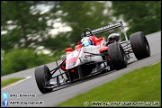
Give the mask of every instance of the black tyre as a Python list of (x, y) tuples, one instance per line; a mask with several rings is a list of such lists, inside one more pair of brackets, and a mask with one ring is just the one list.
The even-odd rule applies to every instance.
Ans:
[(139, 32), (134, 33), (130, 35), (130, 42), (132, 47), (133, 53), (134, 51), (134, 54), (138, 60), (145, 58), (150, 56), (150, 47), (148, 41), (143, 32), (139, 31)]
[(127, 67), (127, 58), (125, 53), (122, 47), (118, 42), (115, 42), (111, 44), (108, 46), (108, 53), (110, 57), (111, 60), (110, 61), (114, 67), (114, 68), (118, 70), (123, 68)]
[(50, 92), (54, 89), (50, 88), (45, 88), (46, 82), (47, 84), (52, 76), (50, 73), (49, 68), (45, 65), (42, 66), (40, 66), (35, 69), (35, 77), (37, 85), (40, 91), (40, 92), (45, 93)]

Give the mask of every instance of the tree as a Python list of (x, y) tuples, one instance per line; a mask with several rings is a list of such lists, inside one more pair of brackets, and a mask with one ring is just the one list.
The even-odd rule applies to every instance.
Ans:
[[(54, 50), (58, 48), (62, 49), (68, 46), (76, 44), (80, 39), (80, 35), (83, 31), (86, 28), (95, 29), (99, 27), (104, 26), (112, 22), (109, 12), (109, 11), (104, 14), (105, 9), (107, 9), (110, 7), (105, 7), (104, 4), (96, 1), (57, 1), (27, 1), (23, 2), (17, 1), (3, 1), (1, 4), (2, 9), (1, 10), (2, 17), (1, 21), (2, 25), (1, 26), (1, 30), (3, 30), (7, 31), (7, 33), (2, 35), (1, 37), (2, 49), (7, 51), (8, 50), (14, 48), (22, 48), (20, 47), (28, 48), (30, 47), (35, 48), (42, 45), (49, 49)], [(66, 33), (61, 33), (56, 36), (51, 36), (53, 35), (49, 34), (49, 30), (54, 29), (53, 24), (57, 23), (57, 18), (61, 18), (60, 22), (71, 27), (73, 31)], [(36, 8), (42, 4), (45, 6), (51, 6), (51, 9), (47, 12), (42, 14), (40, 10)], [(48, 24), (47, 21), (51, 21), (53, 23)], [(52, 38), (55, 37), (57, 38)], [(69, 41), (64, 41), (67, 40)]]
[(38, 54), (37, 52), (30, 48), (31, 49), (27, 48), (19, 48), (21, 49), (11, 50), (7, 52), (3, 52), (1, 55), (2, 60), (1, 61), (2, 64), (1, 65), (2, 69), (1, 67), (1, 75), (11, 74), (12, 73), (20, 71), (26, 69), (30, 68), (44, 64), (51, 62), (55, 61), (54, 60), (54, 57), (43, 54), (42, 53)]
[[(96, 29), (100, 27), (105, 26), (111, 23), (112, 23), (111, 15), (110, 11), (107, 11), (105, 14), (104, 11), (105, 9), (109, 10), (109, 7), (105, 7), (104, 4), (106, 2), (102, 3), (95, 1), (63, 1), (61, 2), (60, 3), (60, 7), (63, 12), (64, 13), (62, 17), (61, 17), (63, 21), (67, 23), (72, 29), (72, 32), (70, 34), (70, 39), (74, 46), (79, 40), (80, 42), (80, 36), (84, 29), (86, 28), (90, 28), (91, 30)], [(102, 36), (102, 37), (105, 35), (98, 35), (99, 37)]]
[(146, 34), (147, 34), (161, 30), (161, 1), (125, 1), (123, 4), (123, 1), (113, 1), (112, 3), (113, 15), (117, 17), (118, 19), (123, 18), (126, 23), (127, 21), (129, 29), (128, 30), (128, 34), (134, 33), (134, 32), (138, 31), (142, 31)]
[(35, 48), (40, 45), (43, 39), (49, 36), (48, 31), (49, 28), (51, 27), (47, 25), (48, 16), (47, 18), (46, 14), (41, 14), (41, 11), (35, 7), (45, 2), (27, 1), (23, 1), (25, 2), (19, 1), (2, 1), (1, 4), (1, 30), (6, 31), (7, 31), (7, 33), (1, 35), (1, 47), (2, 49), (7, 51), (7, 50), (15, 48), (19, 48), (23, 47), (25, 48), (30, 47)]
[[(2, 1), (1, 4), (1, 31), (7, 31), (7, 33), (1, 35), (1, 47), (5, 52), (3, 56), (4, 60), (2, 62), (2, 67), (3, 67), (2, 71), (5, 73), (15, 72), (24, 69), (29, 68), (32, 66), (36, 66), (41, 64), (48, 63), (42, 61), (46, 61), (50, 62), (50, 60), (46, 60), (46, 57), (42, 56), (41, 60), (33, 54), (38, 46), (44, 46), (44, 48), (52, 50), (53, 55), (51, 60), (60, 59), (60, 56), (63, 52), (64, 48), (76, 45), (77, 42), (81, 40), (80, 34), (82, 33), (85, 28), (95, 29), (112, 23), (111, 15), (110, 11), (104, 11), (109, 9), (109, 7), (106, 7), (105, 4), (97, 1), (39, 1), (23, 1), (25, 2), (17, 1)], [(49, 34), (49, 31), (56, 28), (53, 26), (58, 22), (70, 26), (72, 29), (72, 31), (64, 33), (60, 33), (57, 35), (53, 35)], [(42, 5), (45, 6), (51, 6), (48, 12), (42, 13), (40, 9), (37, 8)], [(25, 48), (30, 49), (28, 48), (32, 48), (32, 50), (24, 52)], [(99, 37), (105, 35), (96, 35)], [(5, 70), (7, 66), (9, 70)], [(16, 64), (21, 64), (19, 66)]]

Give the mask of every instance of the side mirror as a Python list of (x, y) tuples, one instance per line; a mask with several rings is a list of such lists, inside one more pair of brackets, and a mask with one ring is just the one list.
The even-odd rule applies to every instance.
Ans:
[(101, 42), (103, 39), (104, 38), (101, 38), (97, 39), (97, 42)]
[(70, 48), (67, 48), (63, 51), (68, 52), (69, 52), (73, 50), (71, 46)]
[(82, 44), (80, 43), (82, 42), (78, 42), (78, 45)]
[(99, 38), (99, 41), (102, 41), (103, 39), (104, 38)]

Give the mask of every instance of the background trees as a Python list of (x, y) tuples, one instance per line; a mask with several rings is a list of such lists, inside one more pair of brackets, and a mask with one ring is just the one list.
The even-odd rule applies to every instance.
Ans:
[(122, 18), (127, 22), (129, 27), (128, 34), (130, 34), (136, 31), (142, 31), (146, 34), (152, 33), (157, 31), (161, 30), (161, 1), (127, 1), (123, 3), (123, 1), (113, 1), (112, 3), (113, 15), (117, 17), (118, 18)]
[(1, 53), (1, 56), (3, 56), (2, 60), (1, 63), (2, 61), (1, 68), (1, 75), (4, 75), (16, 72), (22, 70), (26, 69), (31, 68), (34, 66), (37, 66), (48, 63), (49, 62), (53, 62), (54, 60), (55, 59), (49, 56), (47, 56), (43, 54), (38, 54), (32, 49), (26, 48), (22, 48), (18, 50), (9, 50), (11, 51)]
[[(80, 39), (80, 35), (85, 28), (95, 29), (118, 21), (122, 19), (128, 26), (128, 30), (127, 32), (128, 36), (132, 33), (140, 30), (147, 34), (161, 30), (161, 1), (125, 1), (124, 3), (120, 1), (112, 1), (114, 2), (106, 1), (101, 2), (97, 1), (22, 1), (2, 1), (1, 4), (1, 55), (2, 69), (1, 70), (4, 76), (5, 68), (8, 68), (7, 73), (19, 71), (28, 68), (36, 66), (53, 61), (60, 58), (60, 55), (64, 53), (63, 50), (67, 47), (74, 47)], [(49, 50), (49, 54), (39, 56), (38, 51), (38, 47), (42, 47), (42, 50), (47, 49)], [(112, 31), (106, 33), (96, 35), (99, 37), (107, 37)], [(71, 30), (67, 31), (66, 30), (67, 25)], [(58, 32), (57, 34), (50, 33), (53, 31)], [(58, 25), (62, 25), (62, 29), (59, 28)], [(24, 66), (20, 65), (18, 65), (25, 62)], [(25, 52), (23, 51), (28, 50)]]
[(46, 29), (49, 27), (47, 26), (45, 16), (42, 15), (44, 14), (40, 14), (40, 11), (36, 9), (35, 9), (38, 4), (38, 2), (26, 1), (25, 2), (19, 1), (3, 1), (1, 4), (1, 16), (2, 14), (1, 21), (1, 30), (7, 31), (7, 33), (5, 34), (1, 34), (1, 44), (2, 44), (1, 48), (6, 51), (7, 51), (14, 48), (19, 48), (36, 47), (40, 42), (41, 41), (39, 37), (45, 37), (47, 33)]

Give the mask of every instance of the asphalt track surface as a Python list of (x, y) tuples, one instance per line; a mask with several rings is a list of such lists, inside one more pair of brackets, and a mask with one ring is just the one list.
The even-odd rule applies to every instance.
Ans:
[[(24, 95), (24, 96), (19, 98), (17, 97), (10, 97), (7, 99), (9, 103), (8, 107), (22, 107), (20, 106), (29, 107), (51, 107), (56, 105), (73, 97), (77, 95), (85, 92), (95, 87), (103, 84), (117, 78), (122, 75), (132, 70), (140, 68), (147, 65), (154, 64), (160, 61), (161, 61), (161, 32), (162, 31), (158, 32), (147, 35), (147, 38), (150, 45), (151, 52), (151, 56), (147, 58), (141, 60), (137, 60), (134, 55), (135, 54), (132, 54), (132, 58), (127, 68), (122, 69), (117, 71), (115, 70), (111, 72), (96, 76), (95, 77), (88, 80), (83, 81), (75, 83), (68, 87), (66, 87), (62, 89), (56, 90), (46, 94), (42, 94), (38, 89), (35, 80), (34, 72), (35, 68), (33, 68), (8, 75), (1, 77), (1, 80), (10, 78), (19, 77), (24, 77), (27, 78), (19, 82), (8, 86), (4, 88), (1, 88), (1, 93), (6, 92), (8, 92), (10, 96), (13, 95), (18, 95), (16, 96)], [(51, 70), (52, 69), (57, 65), (54, 61), (53, 63), (47, 64)], [(6, 99), (1, 98), (1, 107), (3, 107), (2, 105), (2, 101)], [(11, 102), (15, 104), (14, 105), (12, 104), (11, 106)], [(26, 95), (30, 95), (27, 98)], [(27, 104), (26, 102), (28, 102), (28, 106)]]

